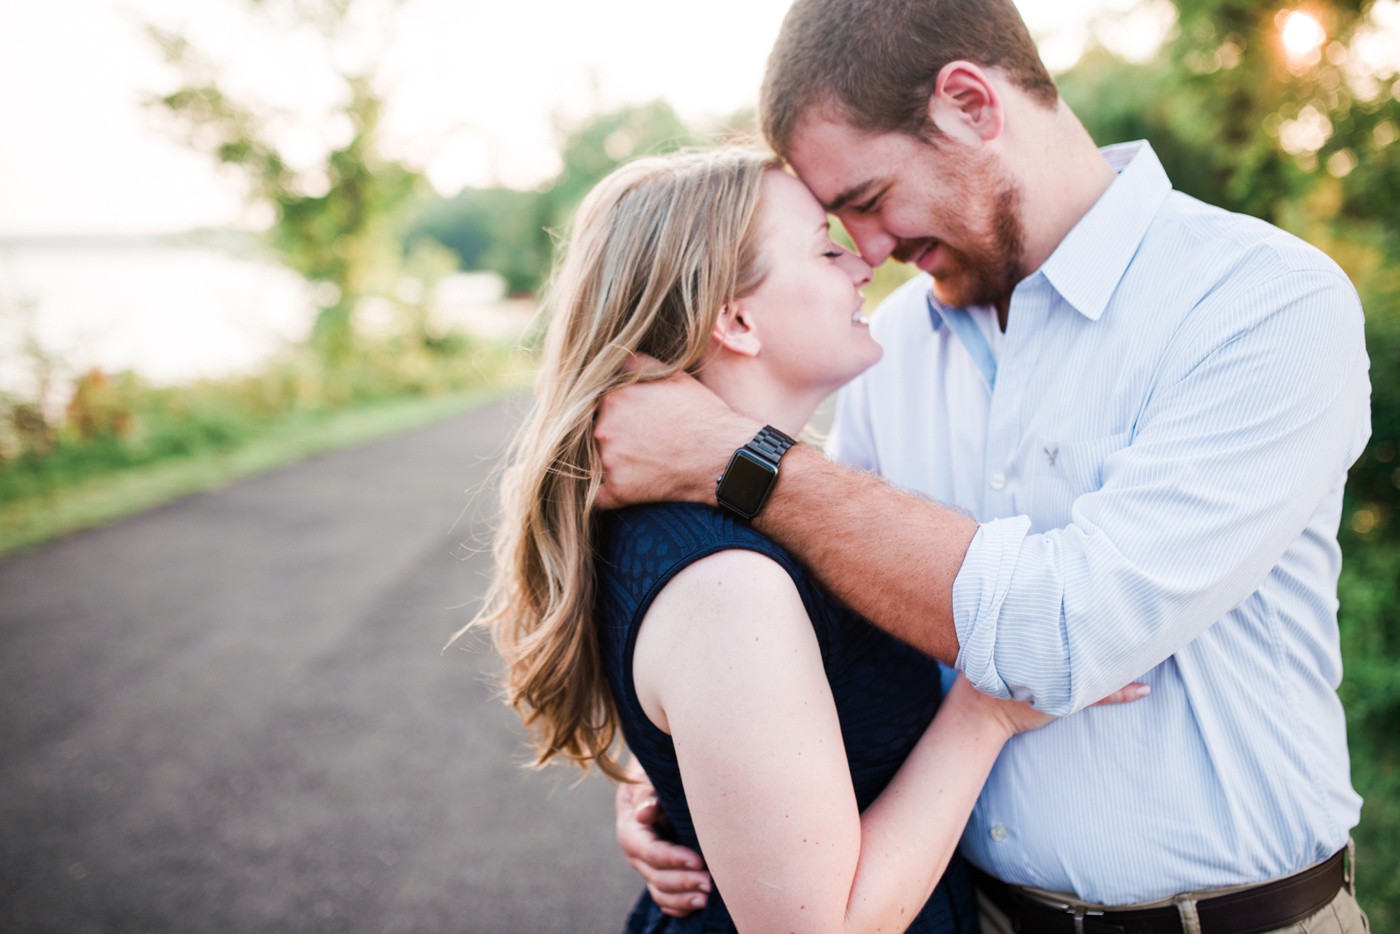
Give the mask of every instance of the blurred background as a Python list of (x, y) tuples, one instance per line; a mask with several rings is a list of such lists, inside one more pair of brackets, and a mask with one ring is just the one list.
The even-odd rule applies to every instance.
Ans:
[[(573, 207), (598, 178), (631, 157), (752, 132), (756, 87), (788, 0), (712, 0), (702, 8), (637, 0), (478, 2), (474, 0), (0, 0), (0, 555), (276, 464), (465, 411), (493, 394), (527, 386), (533, 302)], [(1067, 99), (1099, 143), (1150, 139), (1177, 187), (1204, 200), (1270, 220), (1324, 249), (1348, 271), (1366, 307), (1373, 387), (1373, 441), (1351, 473), (1342, 533), (1345, 556), (1340, 593), (1346, 705), (1356, 787), (1367, 799), (1358, 836), (1361, 899), (1378, 931), (1400, 923), (1400, 459), (1400, 0), (1023, 0), (1019, 5)], [(872, 303), (909, 272), (886, 266), (869, 292)]]

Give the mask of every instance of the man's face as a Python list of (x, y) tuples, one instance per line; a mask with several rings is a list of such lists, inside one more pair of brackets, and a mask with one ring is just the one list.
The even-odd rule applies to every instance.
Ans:
[(935, 277), (934, 293), (949, 305), (1004, 305), (1015, 286), (1025, 276), (1019, 188), (989, 149), (973, 150), (949, 139), (934, 145), (901, 133), (870, 134), (835, 120), (813, 117), (797, 132), (788, 160), (824, 207), (841, 220), (867, 262), (875, 267), (890, 257), (913, 264)]

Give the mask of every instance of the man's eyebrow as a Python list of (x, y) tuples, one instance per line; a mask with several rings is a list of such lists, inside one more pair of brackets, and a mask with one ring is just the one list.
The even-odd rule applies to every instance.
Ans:
[(870, 189), (876, 185), (876, 181), (872, 179), (854, 185), (846, 189), (830, 202), (822, 205), (826, 213), (837, 213), (844, 209), (853, 201), (865, 195)]

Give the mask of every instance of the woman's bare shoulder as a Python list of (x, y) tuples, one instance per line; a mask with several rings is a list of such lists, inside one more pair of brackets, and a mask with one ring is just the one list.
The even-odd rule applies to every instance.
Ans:
[(746, 549), (726, 549), (691, 563), (668, 582), (647, 611), (639, 631), (633, 657), (633, 681), (644, 710), (658, 727), (669, 732), (665, 711), (668, 697), (696, 690), (708, 693), (718, 681), (729, 681), (737, 670), (749, 668), (759, 670), (816, 639), (792, 575), (781, 564), (764, 554)]
[(734, 548), (717, 552), (689, 564), (668, 582), (647, 611), (642, 624), (643, 629), (666, 630), (695, 650), (714, 639), (726, 644), (736, 635), (758, 631), (778, 634), (785, 619), (799, 621), (802, 629), (810, 632), (810, 624), (796, 585), (788, 570), (771, 557), (753, 550)]

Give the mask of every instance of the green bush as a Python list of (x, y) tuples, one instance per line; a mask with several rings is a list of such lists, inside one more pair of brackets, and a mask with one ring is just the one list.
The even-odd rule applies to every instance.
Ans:
[(1400, 923), (1400, 803), (1400, 523), (1395, 508), (1400, 495), (1400, 463), (1396, 462), (1400, 433), (1400, 290), (1392, 291), (1383, 278), (1362, 284), (1368, 317), (1367, 344), (1372, 363), (1372, 436), (1365, 452), (1350, 472), (1341, 535), (1344, 557), (1339, 593), (1344, 679), (1339, 691), (1346, 711), (1354, 788), (1364, 797), (1361, 823), (1355, 832), (1358, 849), (1358, 895), (1376, 931), (1394, 930)]
[(479, 347), (461, 334), (440, 338), (427, 346), (403, 339), (371, 346), (338, 366), (326, 366), (319, 356), (303, 349), (271, 362), (256, 374), (174, 387), (151, 386), (132, 373), (110, 375), (92, 370), (75, 381), (63, 419), (56, 425), (45, 422), (43, 433), (26, 427), (33, 404), (13, 402), (3, 414), (9, 446), (0, 460), (0, 505), (38, 496), (53, 495), (84, 480), (197, 454), (235, 450), (285, 418), (345, 409), (408, 396), (436, 396), (489, 384), (503, 374), (512, 354), (504, 348)]

